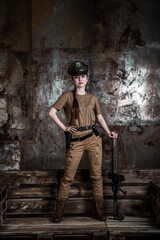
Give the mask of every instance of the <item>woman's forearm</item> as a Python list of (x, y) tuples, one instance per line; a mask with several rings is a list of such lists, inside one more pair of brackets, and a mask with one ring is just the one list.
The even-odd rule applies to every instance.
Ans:
[(61, 122), (56, 113), (58, 111), (56, 109), (52, 107), (50, 110), (48, 115), (57, 125), (58, 126), (64, 131), (66, 130), (66, 126)]
[(106, 123), (106, 122), (101, 114), (99, 114), (98, 116), (97, 114), (97, 119), (100, 125), (104, 130), (107, 134), (111, 133), (111, 132), (108, 127)]

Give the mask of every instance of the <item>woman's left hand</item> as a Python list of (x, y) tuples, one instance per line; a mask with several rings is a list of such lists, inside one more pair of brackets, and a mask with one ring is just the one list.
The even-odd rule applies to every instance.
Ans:
[(110, 132), (108, 135), (108, 137), (113, 138), (118, 138), (118, 134), (114, 132)]

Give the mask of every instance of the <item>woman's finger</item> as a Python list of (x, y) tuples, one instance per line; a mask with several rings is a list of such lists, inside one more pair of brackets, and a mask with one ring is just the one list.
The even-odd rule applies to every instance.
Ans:
[(68, 129), (69, 132), (72, 133), (77, 131), (77, 128), (74, 126), (70, 126)]
[(118, 134), (114, 132), (111, 132), (109, 135), (110, 138), (117, 138), (118, 136)]
[(76, 131), (73, 129), (70, 130), (72, 134), (74, 132)]
[(72, 130), (77, 131), (77, 128), (74, 126), (72, 126)]
[(113, 133), (112, 132), (113, 138), (117, 138), (118, 134), (114, 132)]

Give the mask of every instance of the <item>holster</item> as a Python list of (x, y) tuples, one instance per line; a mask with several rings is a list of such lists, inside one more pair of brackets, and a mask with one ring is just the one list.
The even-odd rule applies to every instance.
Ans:
[(69, 132), (64, 132), (66, 139), (66, 150), (69, 150), (70, 145), (72, 137), (72, 134)]
[(96, 125), (92, 125), (92, 127), (93, 131), (96, 136), (99, 136), (99, 133), (96, 127)]

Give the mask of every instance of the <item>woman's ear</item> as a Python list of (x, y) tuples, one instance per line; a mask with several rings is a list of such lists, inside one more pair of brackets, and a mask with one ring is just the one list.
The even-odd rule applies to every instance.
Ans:
[(73, 76), (71, 76), (71, 80), (73, 84), (74, 83)]
[(74, 85), (74, 79), (72, 77), (72, 82)]

